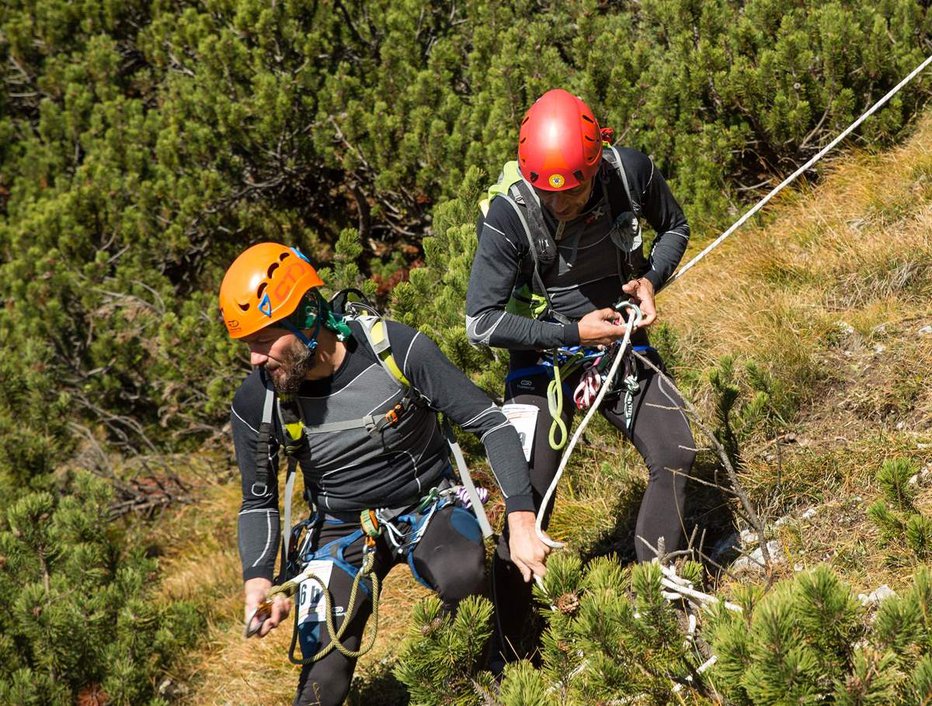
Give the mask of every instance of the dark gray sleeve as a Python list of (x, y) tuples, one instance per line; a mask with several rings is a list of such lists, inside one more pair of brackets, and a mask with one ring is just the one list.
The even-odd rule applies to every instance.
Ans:
[(655, 292), (659, 292), (679, 264), (689, 242), (690, 228), (684, 213), (672, 193), (663, 176), (647, 155), (634, 149), (620, 149), (625, 165), (633, 174), (642, 214), (656, 233), (648, 259), (649, 269), (643, 276), (653, 283)]
[(461, 371), (450, 362), (433, 341), (426, 336), (400, 324), (389, 322), (389, 334), (395, 358), (407, 378), (428, 401), (432, 409), (443, 413), (463, 430), (477, 435), (484, 444), (490, 466), (505, 499), (507, 511), (534, 510), (529, 471), (517, 433), (498, 406)]
[(262, 489), (256, 487), (256, 454), (259, 424), (261, 420), (265, 389), (260, 380), (258, 373), (254, 372), (243, 384), (235, 396), (231, 411), (232, 431), (235, 453), (241, 476), (242, 490), (242, 501), (238, 519), (238, 545), (244, 581), (257, 577), (273, 579), (279, 546), (280, 528), (277, 475), (278, 463), (278, 442), (274, 437), (270, 440), (269, 479), (265, 493), (258, 493)]
[(512, 314), (505, 311), (529, 247), (521, 224), (511, 206), (503, 199), (493, 199), (488, 215), (477, 224), (478, 246), (472, 265), (466, 299), (466, 318), (467, 334), (471, 343), (511, 349), (546, 349), (579, 344), (578, 325), (545, 322)]

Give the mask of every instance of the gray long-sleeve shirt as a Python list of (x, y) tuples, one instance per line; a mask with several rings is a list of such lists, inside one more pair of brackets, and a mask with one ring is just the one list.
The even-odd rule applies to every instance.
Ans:
[[(686, 249), (690, 232), (686, 218), (665, 181), (648, 156), (636, 150), (621, 147), (620, 152), (636, 208), (629, 203), (612, 165), (603, 160), (591, 197), (579, 216), (564, 224), (557, 243), (557, 257), (553, 265), (540, 273), (555, 311), (570, 319), (569, 324), (527, 318), (504, 311), (515, 287), (527, 281), (529, 270), (529, 244), (522, 224), (514, 210), (502, 197), (493, 199), (486, 217), (478, 222), (478, 245), (471, 272), (466, 301), (467, 332), (471, 342), (516, 350), (543, 349), (579, 344), (578, 319), (593, 310), (614, 305), (622, 295), (621, 285), (633, 276), (650, 279), (657, 293), (676, 268)], [(645, 259), (640, 242), (632, 242), (630, 251), (625, 254), (613, 243), (610, 234), (615, 225), (607, 189), (618, 189), (614, 202), (643, 217), (656, 233), (649, 255)], [(544, 222), (552, 237), (556, 236), (560, 224), (543, 208)]]
[[(354, 336), (347, 340), (347, 353), (339, 369), (328, 379), (304, 382), (297, 395), (309, 445), (308, 453), (299, 458), (303, 480), (321, 510), (352, 514), (368, 508), (401, 507), (414, 503), (438, 483), (449, 468), (449, 448), (436, 417), (442, 411), (458, 426), (481, 437), (493, 472), (505, 498), (507, 512), (533, 509), (529, 473), (517, 434), (498, 407), (442, 354), (430, 338), (402, 324), (387, 321), (387, 331), (397, 365), (428, 404), (411, 408), (396, 425), (373, 437), (363, 428), (323, 433), (314, 432), (316, 425), (360, 419), (370, 414), (380, 416), (394, 407), (405, 394), (397, 381), (383, 368), (367, 344), (357, 322), (350, 323)], [(243, 499), (239, 516), (239, 545), (244, 580), (255, 577), (272, 578), (279, 542), (279, 502), (276, 477), (283, 433), (276, 414), (270, 441), (270, 479), (267, 493), (256, 495), (256, 449), (268, 381), (258, 368), (245, 379), (234, 397), (231, 416), (234, 444), (242, 481)]]

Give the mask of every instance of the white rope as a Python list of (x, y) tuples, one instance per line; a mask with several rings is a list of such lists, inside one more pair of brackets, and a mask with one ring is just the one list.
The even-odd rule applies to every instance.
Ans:
[(728, 237), (752, 216), (756, 213), (778, 193), (818, 161), (865, 120), (887, 102), (909, 82), (932, 62), (932, 56), (929, 56), (915, 69), (898, 84), (812, 158), (770, 192), (729, 228), (691, 260), (669, 279), (665, 286), (667, 286), (680, 278), (704, 257)]
[(535, 530), (539, 539), (545, 544), (554, 549), (562, 548), (564, 544), (556, 541), (549, 537), (542, 527), (543, 518), (573, 450), (584, 429), (599, 406), (602, 400), (612, 386), (612, 382), (629, 343), (632, 332), (640, 323), (642, 319), (642, 314), (639, 308), (631, 302), (625, 301), (620, 305), (630, 310), (626, 326), (625, 333), (615, 358), (598, 395), (584, 418), (577, 428), (561, 459), (558, 469), (542, 501), (536, 517)]

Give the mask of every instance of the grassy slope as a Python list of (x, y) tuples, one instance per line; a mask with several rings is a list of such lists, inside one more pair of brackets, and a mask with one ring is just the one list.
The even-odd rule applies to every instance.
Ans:
[[(781, 383), (799, 411), (771, 438), (755, 434), (745, 441), (743, 483), (769, 520), (789, 516), (777, 531), (790, 560), (777, 568), (776, 577), (827, 560), (859, 591), (886, 583), (899, 588), (912, 574), (910, 554), (896, 547), (881, 548), (865, 508), (880, 495), (873, 477), (884, 459), (905, 455), (926, 466), (932, 459), (932, 393), (926, 377), (932, 368), (932, 335), (919, 332), (932, 321), (932, 113), (917, 125), (914, 136), (902, 147), (878, 156), (856, 155), (836, 161), (815, 191), (787, 194), (769, 209), (765, 227), (745, 227), (660, 297), (661, 316), (677, 333), (676, 349), (684, 388), (709, 420), (710, 392), (700, 373), (726, 355), (753, 360)], [(290, 703), (297, 672), (285, 659), (289, 629), (265, 640), (242, 640), (234, 518), (238, 502), (238, 484), (218, 481), (201, 484), (202, 502), (161, 520), (156, 535), (166, 550), (162, 595), (167, 599), (199, 595), (212, 606), (211, 628), (200, 652), (186, 656), (175, 675), (191, 705)], [(632, 450), (599, 433), (597, 422), (567, 475), (553, 523), (553, 534), (592, 552), (622, 548), (645, 480), (642, 465)], [(388, 577), (376, 649), (361, 661), (360, 674), (376, 674), (397, 648), (412, 602), (425, 594), (400, 566)], [(921, 493), (919, 507), (932, 513), (932, 489)], [(369, 694), (366, 704), (392, 703), (384, 693), (381, 701)], [(803, 520), (803, 510), (815, 507), (815, 515)]]

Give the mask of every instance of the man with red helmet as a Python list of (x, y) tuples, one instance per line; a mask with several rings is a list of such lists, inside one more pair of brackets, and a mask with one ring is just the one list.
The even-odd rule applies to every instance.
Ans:
[[(287, 599), (269, 599), (281, 535), (277, 476), (279, 449), (300, 467), (313, 515), (298, 525), (307, 529), (286, 544), (283, 560), (289, 577), (313, 564), (315, 579), (301, 589), (295, 629), (304, 657), (294, 704), (341, 704), (346, 698), (372, 602), (372, 594), (393, 565), (406, 560), (416, 578), (435, 591), (450, 610), (464, 597), (484, 590), (485, 551), (477, 518), (457, 497), (450, 470), (449, 447), (437, 417), (438, 412), (482, 439), (491, 467), (505, 497), (511, 556), (525, 576), (543, 572), (547, 548), (534, 536), (534, 516), (528, 470), (517, 434), (498, 407), (443, 355), (433, 341), (407, 326), (379, 318), (344, 318), (320, 295), (323, 283), (312, 265), (298, 250), (274, 243), (261, 243), (246, 250), (231, 264), (220, 287), (219, 309), (230, 336), (247, 344), (253, 369), (235, 393), (231, 416), (233, 439), (242, 480), (242, 504), (237, 521), (244, 584), (247, 635), (263, 637), (286, 618), (291, 608)], [(317, 579), (326, 584), (333, 605), (309, 608)], [(338, 649), (326, 621), (328, 613), (334, 617)]]
[[(689, 238), (689, 224), (664, 179), (648, 157), (637, 150), (604, 146), (598, 121), (583, 100), (559, 88), (543, 94), (528, 111), (520, 127), (517, 164), (509, 163), (483, 206), (484, 214), (478, 225), (478, 244), (467, 292), (467, 329), (471, 342), (510, 350), (510, 369), (506, 381), (505, 403), (532, 405), (538, 409), (531, 459), (531, 479), (537, 508), (556, 472), (561, 453), (548, 433), (547, 389), (554, 377), (553, 349), (604, 346), (624, 337), (625, 327), (614, 305), (622, 298), (632, 300), (642, 311), (644, 319), (631, 338), (634, 349), (661, 365), (643, 330), (656, 319), (655, 296), (681, 260)], [(677, 391), (646, 365), (626, 358), (626, 376), (633, 382), (626, 393), (606, 396), (599, 410), (636, 447), (648, 466), (650, 480), (637, 518), (635, 548), (638, 561), (650, 560), (660, 544), (668, 552), (678, 549), (683, 539), (682, 512), (685, 480), (694, 461), (695, 446)], [(507, 544), (501, 542), (493, 565), (493, 580), (503, 657), (525, 656), (521, 632), (528, 622), (529, 588), (509, 566)], [(657, 234), (645, 258), (640, 227), (643, 218)], [(580, 369), (564, 380), (565, 397), (570, 398), (583, 373)], [(568, 428), (575, 410), (567, 404), (562, 411), (562, 421)]]

